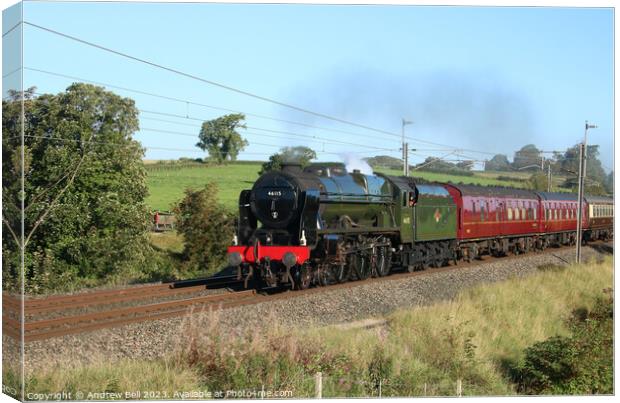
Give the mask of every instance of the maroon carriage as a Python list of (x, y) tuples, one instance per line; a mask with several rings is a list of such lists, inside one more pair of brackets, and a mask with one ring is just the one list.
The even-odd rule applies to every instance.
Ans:
[[(545, 233), (543, 240), (546, 246), (550, 244), (560, 245), (561, 244), (574, 244), (576, 235), (578, 210), (578, 204), (577, 195), (569, 193), (538, 192), (541, 202), (541, 208), (540, 213), (542, 224), (541, 232)], [(586, 210), (586, 203), (583, 202), (582, 225), (584, 229), (587, 227)]]
[(486, 187), (470, 185), (460, 185), (448, 184), (444, 186), (452, 196), (457, 206), (457, 235), (461, 255), (468, 260), (483, 254), (502, 255), (510, 251), (517, 253), (526, 252), (533, 247), (536, 240), (536, 236), (540, 231), (540, 201), (536, 193), (527, 190), (496, 187)]

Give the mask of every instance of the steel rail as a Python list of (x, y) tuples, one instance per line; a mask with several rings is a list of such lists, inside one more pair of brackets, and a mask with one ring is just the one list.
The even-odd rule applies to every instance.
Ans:
[[(257, 293), (253, 290), (211, 295), (126, 308), (116, 309), (93, 313), (28, 322), (21, 325), (20, 321), (3, 315), (3, 326), (8, 336), (15, 336), (19, 334), (21, 328), (25, 333), (24, 337), (25, 341), (40, 340), (64, 335), (117, 326), (137, 322), (178, 316), (184, 314), (190, 307), (198, 305), (211, 305), (225, 303), (234, 300), (254, 297)], [(169, 310), (182, 307), (184, 309)], [(34, 333), (37, 329), (42, 331)]]
[[(382, 282), (421, 276), (430, 276), (440, 273), (472, 269), (482, 264), (497, 261), (509, 261), (521, 258), (520, 254), (501, 257), (486, 256), (473, 262), (460, 262), (456, 265), (451, 264), (447, 266), (412, 272), (396, 273), (388, 276), (348, 282), (322, 287), (311, 288), (307, 290), (284, 292), (268, 295), (256, 294), (255, 290), (231, 292), (224, 294), (211, 295), (126, 308), (115, 309), (106, 311), (30, 322), (23, 324), (24, 338), (26, 342), (101, 329), (122, 326), (126, 324), (183, 316), (191, 313), (190, 307), (198, 305), (217, 306), (224, 309), (305, 296)], [(3, 325), (7, 336), (18, 338), (22, 331), (21, 322), (3, 315)], [(548, 249), (544, 251), (532, 251), (526, 255), (554, 254), (554, 252), (572, 247), (564, 246), (559, 248)], [(174, 309), (180, 307), (184, 309)]]

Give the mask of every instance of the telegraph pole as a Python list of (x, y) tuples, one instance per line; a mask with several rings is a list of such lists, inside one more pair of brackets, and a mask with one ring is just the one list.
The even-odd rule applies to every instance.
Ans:
[(548, 184), (547, 188), (547, 192), (551, 192), (551, 187), (552, 189), (551, 182), (552, 178), (551, 173), (551, 163), (552, 162), (548, 161), (547, 174), (547, 180)]
[(582, 225), (583, 219), (583, 203), (585, 188), (584, 190), (584, 185), (586, 173), (587, 149), (587, 137), (588, 129), (593, 129), (598, 127), (595, 125), (591, 124), (590, 125), (586, 119), (585, 125), (584, 138), (583, 142), (579, 146), (579, 161), (578, 194), (578, 212), (576, 244), (576, 264), (581, 262)]
[(402, 118), (402, 125), (401, 129), (402, 137), (402, 149), (403, 169), (403, 173), (404, 177), (409, 175), (408, 154), (408, 145), (405, 141), (405, 126), (414, 123), (411, 121), (407, 121), (406, 119)]

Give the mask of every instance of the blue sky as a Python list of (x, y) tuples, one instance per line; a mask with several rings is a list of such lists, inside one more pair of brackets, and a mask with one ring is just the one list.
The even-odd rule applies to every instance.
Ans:
[[(530, 142), (545, 150), (563, 150), (581, 140), (586, 118), (600, 127), (590, 132), (590, 143), (601, 145), (601, 159), (607, 171), (613, 164), (613, 11), (609, 9), (382, 6), (354, 6), (114, 3), (55, 3), (25, 2), (24, 20), (217, 82), (277, 100), (398, 134), (402, 116), (415, 122), (406, 128), (410, 146), (419, 150), (411, 161), (418, 162), (428, 155), (446, 156), (448, 147), (413, 141), (419, 140), (471, 150), (459, 154), (478, 159), (490, 158), (489, 153), (506, 153), (511, 160), (515, 150)], [(24, 66), (201, 103), (340, 131), (336, 132), (249, 116), (247, 125), (256, 128), (243, 133), (250, 143), (240, 159), (265, 159), (281, 146), (304, 144), (319, 150), (319, 160), (338, 160), (345, 154), (363, 157), (381, 153), (399, 157), (399, 138), (331, 121), (244, 96), (109, 54), (25, 25), (24, 32)], [(201, 119), (211, 119), (226, 112), (110, 88), (119, 94), (134, 98), (142, 111), (154, 111), (195, 118), (187, 119), (142, 112), (139, 139), (147, 149), (146, 158), (159, 159), (202, 156), (200, 152), (161, 150), (155, 148), (193, 150)], [(24, 86), (36, 85), (39, 92), (59, 92), (73, 81), (26, 69)], [(271, 132), (259, 129), (282, 131), (351, 143), (346, 145)], [(14, 32), (3, 39), (5, 49), (18, 39)], [(3, 75), (12, 70), (10, 60), (3, 58)], [(147, 129), (165, 130), (189, 135), (155, 132)], [(5, 14), (4, 31), (11, 26)]]

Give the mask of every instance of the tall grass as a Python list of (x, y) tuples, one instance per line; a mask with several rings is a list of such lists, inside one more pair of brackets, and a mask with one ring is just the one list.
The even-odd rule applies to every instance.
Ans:
[(298, 397), (312, 394), (312, 376), (319, 370), (327, 377), (327, 396), (369, 396), (376, 392), (378, 380), (384, 380), (383, 395), (413, 396), (423, 394), (425, 383), (428, 395), (454, 395), (457, 378), (463, 381), (465, 394), (478, 395), (503, 395), (515, 393), (505, 373), (521, 359), (525, 348), (548, 337), (567, 333), (566, 320), (576, 308), (591, 308), (604, 289), (612, 285), (612, 263), (610, 257), (603, 262), (549, 270), (524, 278), (516, 278), (502, 283), (482, 285), (462, 292), (455, 300), (426, 307), (398, 311), (387, 317), (386, 326), (367, 330), (328, 327), (302, 332), (293, 332), (273, 326), (263, 332), (256, 330), (249, 334), (232, 337), (221, 333), (223, 328), (216, 317), (211, 317), (209, 330), (189, 333), (192, 337), (187, 350), (180, 353), (191, 366), (198, 369), (204, 382), (213, 388), (247, 388), (271, 385), (276, 388), (292, 388)]
[(380, 389), (383, 396), (450, 396), (456, 393), (456, 380), (462, 380), (464, 395), (510, 395), (516, 393), (508, 373), (522, 358), (526, 347), (555, 335), (565, 335), (568, 331), (566, 320), (576, 308), (592, 308), (605, 289), (612, 286), (612, 258), (600, 262), (562, 268), (547, 268), (531, 276), (478, 286), (464, 291), (453, 300), (429, 306), (399, 310), (376, 322), (378, 326), (367, 328), (367, 322), (345, 326), (312, 327), (306, 330), (281, 327), (276, 316), (261, 318), (267, 325), (243, 331), (231, 329), (226, 311), (192, 315), (180, 329), (176, 350), (166, 359), (149, 363), (112, 365), (104, 364), (74, 370), (42, 372), (30, 378), (28, 388), (36, 390), (53, 390), (60, 387), (105, 388), (111, 383), (114, 388), (143, 388), (147, 385), (171, 389), (187, 390), (197, 386), (209, 390), (290, 390), (294, 397), (314, 396), (314, 374), (323, 372), (324, 396), (377, 396)]

